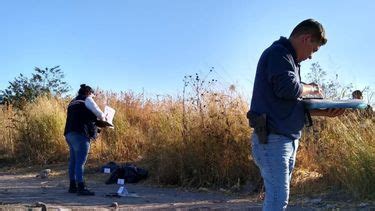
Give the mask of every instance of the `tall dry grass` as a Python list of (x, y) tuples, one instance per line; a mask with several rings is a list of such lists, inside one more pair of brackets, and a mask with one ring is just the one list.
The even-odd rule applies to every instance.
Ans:
[(299, 155), (301, 162), (301, 168), (308, 169), (312, 172), (318, 173), (317, 180), (320, 184), (315, 184), (316, 186), (340, 188), (349, 192), (355, 197), (360, 198), (375, 198), (375, 133), (374, 126), (375, 120), (374, 116), (370, 117), (363, 112), (347, 111), (346, 114), (337, 118), (320, 118), (315, 121), (315, 127), (311, 130), (306, 130), (303, 139), (303, 146)]
[(4, 107), (1, 112), (2, 120), (2, 132), (3, 136), (0, 137), (3, 147), (3, 152), (5, 157), (12, 157), (21, 162), (34, 163), (43, 163), (41, 164), (52, 163), (61, 160), (66, 157), (66, 152), (65, 141), (62, 135), (65, 122), (65, 114), (63, 105), (61, 101), (53, 98), (41, 97), (34, 103), (27, 104), (24, 110), (13, 111), (12, 109), (8, 110)]
[[(233, 90), (218, 91), (201, 89), (196, 89), (190, 93), (186, 92), (183, 96), (177, 97), (166, 96), (155, 100), (149, 99), (142, 95), (129, 92), (119, 93), (99, 92), (96, 99), (101, 108), (106, 104), (116, 109), (113, 129), (104, 129), (97, 140), (93, 142), (89, 159), (102, 164), (111, 160), (119, 162), (129, 161), (138, 162), (150, 171), (151, 178), (154, 182), (165, 185), (175, 185), (191, 187), (221, 187), (236, 190), (247, 181), (259, 181), (259, 172), (252, 160), (250, 152), (250, 129), (245, 115), (248, 108), (247, 102)], [(305, 129), (301, 141), (292, 191), (305, 193), (321, 191), (331, 187), (346, 191), (359, 198), (374, 198), (375, 186), (375, 167), (374, 118), (363, 118), (353, 113), (337, 118), (323, 118), (315, 119), (313, 128)], [(50, 163), (67, 161), (68, 151), (63, 135), (68, 100), (58, 100), (51, 98), (40, 98), (36, 103), (27, 105), (27, 109), (22, 112), (2, 109), (0, 113), (0, 149), (2, 156), (25, 163)]]
[(11, 123), (15, 115), (15, 112), (10, 108), (8, 108), (4, 106), (5, 107), (0, 107), (0, 163), (4, 163), (9, 162), (14, 158), (15, 154), (15, 129)]

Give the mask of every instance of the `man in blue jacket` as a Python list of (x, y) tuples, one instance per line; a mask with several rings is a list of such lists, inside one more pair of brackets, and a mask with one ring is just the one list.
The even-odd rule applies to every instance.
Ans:
[(298, 141), (301, 136), (301, 131), (304, 126), (306, 116), (313, 115), (327, 116), (334, 117), (343, 113), (344, 109), (337, 109), (313, 111), (309, 112), (305, 110), (300, 98), (305, 95), (317, 95), (322, 96), (322, 91), (317, 84), (306, 84), (301, 82), (300, 71), (300, 62), (311, 58), (316, 51), (327, 42), (323, 26), (318, 22), (312, 19), (307, 19), (298, 24), (292, 32), (289, 38), (282, 37), (263, 52), (259, 60), (256, 73), (250, 111), (247, 113), (250, 120), (250, 125), (254, 128), (254, 132), (252, 136), (252, 153), (255, 162), (260, 169), (264, 181), (266, 193), (263, 206), (263, 210), (282, 210), (286, 208), (288, 203), (290, 182), (292, 171), (294, 167), (298, 145)]

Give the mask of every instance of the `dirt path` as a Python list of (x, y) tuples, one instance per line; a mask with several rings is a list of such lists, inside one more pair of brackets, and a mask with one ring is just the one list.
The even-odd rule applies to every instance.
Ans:
[[(106, 194), (115, 193), (118, 189), (120, 185), (105, 185), (104, 182), (108, 176), (100, 173), (87, 173), (88, 186), (96, 192), (96, 196), (79, 196), (67, 193), (68, 181), (65, 177), (66, 171), (60, 169), (55, 170), (51, 168), (52, 172), (48, 178), (42, 179), (36, 176), (38, 171), (30, 169), (22, 170), (12, 170), (0, 171), (0, 210), (30, 209), (37, 210), (43, 210), (34, 205), (38, 202), (42, 202), (47, 206), (48, 210), (62, 210), (67, 209), (80, 210), (84, 209), (89, 210), (105, 210), (110, 209), (113, 202), (117, 202), (120, 210), (132, 210), (137, 209), (156, 210), (160, 209), (167, 210), (173, 210), (177, 209), (188, 210), (209, 210), (213, 209), (226, 210), (261, 210), (261, 202), (257, 200), (257, 196), (227, 194), (223, 192), (201, 191), (188, 191), (176, 188), (165, 188), (155, 187), (144, 184), (127, 184), (126, 187), (131, 196), (119, 197), (107, 197)], [(313, 210), (315, 206), (303, 207), (300, 205), (291, 205), (288, 210)], [(366, 205), (363, 210), (367, 210), (368, 206)]]

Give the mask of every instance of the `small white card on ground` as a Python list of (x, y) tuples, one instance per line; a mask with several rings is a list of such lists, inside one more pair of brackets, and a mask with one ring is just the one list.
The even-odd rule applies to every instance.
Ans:
[(119, 194), (121, 194), (123, 192), (124, 188), (124, 186), (120, 186), (117, 192)]
[(118, 189), (117, 194), (120, 196), (125, 196), (129, 195), (129, 194), (125, 186), (122, 186)]
[(126, 184), (125, 183), (125, 180), (123, 179), (118, 179), (117, 182), (117, 184), (122, 185)]

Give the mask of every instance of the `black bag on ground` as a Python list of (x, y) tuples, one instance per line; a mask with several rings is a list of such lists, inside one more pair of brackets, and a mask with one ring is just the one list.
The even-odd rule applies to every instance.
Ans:
[(124, 179), (125, 181), (125, 183), (136, 183), (143, 179), (146, 179), (148, 176), (148, 171), (144, 169), (136, 167), (134, 164), (125, 164), (125, 165), (118, 168), (114, 171), (112, 173), (105, 183), (108, 184), (112, 184), (117, 183), (117, 180), (120, 179)]

